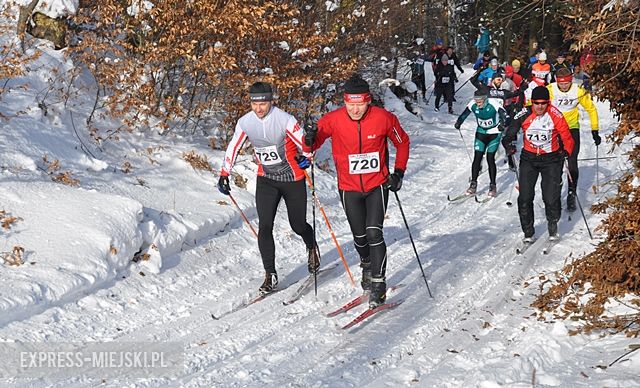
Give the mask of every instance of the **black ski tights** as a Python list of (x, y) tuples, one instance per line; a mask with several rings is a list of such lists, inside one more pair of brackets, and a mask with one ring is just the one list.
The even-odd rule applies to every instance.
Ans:
[[(487, 159), (489, 175), (491, 184), (496, 184), (496, 179), (497, 169), (495, 159), (495, 152), (487, 152)], [(472, 181), (477, 181), (477, 179), (481, 169), (481, 165), (484, 154), (484, 152), (479, 151), (475, 151), (474, 155), (474, 159), (472, 165)]]

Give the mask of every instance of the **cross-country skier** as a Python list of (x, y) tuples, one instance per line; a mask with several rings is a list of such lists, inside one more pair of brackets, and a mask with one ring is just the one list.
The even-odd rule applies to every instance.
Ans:
[(575, 144), (573, 153), (568, 159), (568, 167), (571, 178), (568, 183), (568, 192), (566, 202), (568, 211), (576, 211), (576, 192), (579, 175), (578, 162), (578, 156), (580, 149), (580, 136), (579, 111), (578, 106), (582, 106), (588, 114), (591, 125), (591, 134), (595, 145), (598, 146), (601, 142), (601, 138), (599, 134), (598, 114), (595, 106), (592, 101), (591, 96), (585, 89), (574, 83), (571, 71), (567, 68), (560, 68), (556, 75), (556, 82), (547, 86), (550, 94), (551, 103), (559, 109), (563, 114), (569, 126)]
[[(394, 192), (400, 190), (409, 155), (409, 137), (402, 128), (396, 116), (382, 108), (371, 105), (371, 96), (368, 83), (356, 74), (345, 83), (344, 106), (325, 115), (318, 121), (316, 129), (311, 125), (306, 126), (305, 141), (316, 151), (328, 138), (332, 139), (331, 147), (337, 175), (340, 198), (353, 235), (355, 248), (359, 254), (363, 273), (361, 284), (365, 292), (370, 289), (369, 306), (374, 308), (386, 301), (386, 273), (387, 251), (383, 233), (383, 224), (390, 190)], [(391, 174), (388, 165), (388, 139), (392, 142), (396, 149), (395, 167)]]
[(294, 117), (273, 105), (273, 91), (270, 84), (263, 82), (256, 82), (248, 89), (252, 110), (240, 118), (236, 125), (233, 137), (226, 150), (218, 185), (219, 192), (230, 196), (230, 188), (229, 176), (238, 154), (247, 139), (254, 148), (254, 156), (258, 166), (255, 197), (259, 223), (258, 244), (265, 272), (265, 280), (259, 288), (261, 294), (269, 293), (275, 290), (278, 284), (278, 278), (275, 266), (275, 247), (273, 233), (274, 221), (280, 200), (284, 198), (290, 225), (293, 231), (302, 237), (307, 249), (309, 273), (315, 273), (320, 268), (320, 258), (314, 238), (313, 228), (306, 222), (307, 198), (304, 170), (311, 164), (304, 151), (311, 151), (303, 142), (303, 131)]
[(480, 170), (483, 157), (486, 151), (490, 183), (489, 196), (493, 197), (497, 196), (495, 154), (498, 149), (502, 132), (504, 129), (506, 113), (504, 109), (496, 103), (488, 100), (487, 88), (482, 88), (474, 91), (474, 98), (460, 115), (454, 125), (455, 128), (459, 130), (465, 119), (473, 112), (476, 118), (477, 125), (474, 144), (474, 158), (472, 164), (472, 173), (470, 185), (466, 193), (473, 196), (477, 190), (477, 180)]

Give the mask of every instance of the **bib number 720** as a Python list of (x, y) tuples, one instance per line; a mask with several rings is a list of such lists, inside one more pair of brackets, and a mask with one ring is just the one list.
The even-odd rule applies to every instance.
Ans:
[(353, 154), (349, 154), (349, 174), (362, 174), (376, 172), (380, 172), (380, 161), (378, 152), (371, 152), (373, 153)]

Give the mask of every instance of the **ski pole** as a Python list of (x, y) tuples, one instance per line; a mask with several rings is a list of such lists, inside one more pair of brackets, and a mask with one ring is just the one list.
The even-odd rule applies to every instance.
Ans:
[(467, 145), (462, 134), (461, 129), (458, 129), (460, 135), (464, 145), (465, 149), (466, 152), (471, 163), (473, 164), (473, 160), (472, 160), (471, 156), (467, 147)]
[[(320, 256), (319, 249), (317, 248), (316, 233), (316, 211), (315, 200), (312, 204), (313, 226), (314, 247), (312, 248), (316, 250), (320, 260)], [(315, 198), (316, 194), (315, 192), (314, 175), (315, 158), (312, 155), (311, 166), (311, 185), (312, 197)], [(314, 294), (317, 298), (317, 270), (314, 273)], [(306, 170), (305, 173), (306, 176)]]
[(512, 194), (514, 190), (514, 189), (517, 185), (519, 190), (519, 174), (518, 167), (514, 156), (514, 172), (516, 176), (516, 179), (513, 185), (512, 185), (508, 201), (506, 203), (507, 206), (512, 206), (511, 197), (512, 199)]
[[(309, 186), (312, 190), (312, 197), (314, 200), (314, 206), (317, 205), (324, 219), (330, 233), (333, 241), (340, 256), (347, 273), (350, 281), (354, 288), (356, 287), (356, 284), (342, 250), (340, 245), (337, 240), (336, 236), (334, 232), (324, 209), (320, 201), (315, 194), (314, 184), (309, 176), (305, 170), (304, 172)], [(315, 231), (315, 223), (314, 225), (314, 233)]]
[[(589, 235), (591, 240), (593, 240), (593, 236), (590, 229), (584, 212), (576, 189), (575, 197), (577, 202), (584, 221)], [(567, 175), (569, 182), (573, 183), (573, 180), (570, 173), (568, 166), (568, 160), (569, 159), (565, 158), (565, 163), (567, 174)], [(577, 185), (576, 188), (577, 190)]]
[(474, 74), (463, 83), (454, 91), (454, 95), (465, 85), (478, 74), (480, 70), (476, 70)]
[(430, 290), (426, 277), (424, 270), (417, 251), (410, 229), (403, 210), (401, 204), (398, 194), (394, 192), (399, 208), (407, 230), (417, 260), (426, 286), (430, 297), (433, 298), (433, 296)]
[(599, 160), (598, 155), (599, 147), (600, 146), (596, 145), (596, 191), (595, 189), (596, 195), (599, 189)]
[(229, 196), (231, 200), (234, 204), (238, 210), (240, 212), (241, 216), (245, 222), (250, 228), (256, 238), (258, 238), (258, 235), (253, 226), (248, 219), (236, 201), (230, 193), (229, 192)]
[(605, 157), (587, 158), (582, 158), (576, 159), (579, 161), (583, 161), (600, 160), (604, 160), (615, 159), (619, 158), (615, 156), (611, 156), (609, 157)]
[(431, 91), (429, 97), (426, 99), (425, 104), (428, 104), (430, 100), (430, 99), (433, 95), (434, 94), (435, 86)]

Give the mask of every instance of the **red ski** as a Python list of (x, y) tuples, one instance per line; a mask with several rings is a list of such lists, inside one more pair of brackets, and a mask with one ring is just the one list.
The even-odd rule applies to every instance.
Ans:
[(351, 309), (363, 303), (368, 301), (370, 295), (366, 294), (362, 294), (336, 310), (325, 315), (328, 317), (334, 317)]
[[(365, 293), (357, 297), (341, 307), (336, 310), (325, 315), (328, 317), (334, 317), (340, 314), (348, 311), (355, 307), (359, 306), (359, 305), (368, 301), (369, 295)], [(389, 293), (399, 288), (404, 286), (404, 284), (398, 284), (388, 288), (387, 293)]]
[(350, 322), (346, 325), (341, 328), (343, 329), (348, 329), (360, 323), (366, 319), (379, 312), (387, 310), (394, 308), (403, 303), (404, 299), (382, 304), (374, 308), (369, 308), (364, 312)]

